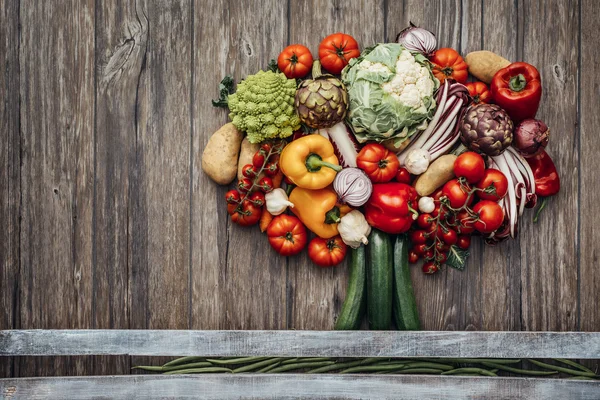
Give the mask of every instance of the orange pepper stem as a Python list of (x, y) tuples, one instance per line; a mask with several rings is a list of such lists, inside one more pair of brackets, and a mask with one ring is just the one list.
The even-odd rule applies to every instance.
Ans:
[(332, 169), (338, 172), (341, 171), (342, 167), (338, 165), (331, 164), (322, 160), (321, 156), (315, 153), (311, 153), (306, 159), (305, 163), (306, 167), (309, 172), (317, 172), (323, 167), (327, 167)]
[(338, 223), (339, 223), (341, 219), (340, 216), (340, 211), (339, 207), (335, 206), (325, 214), (325, 223), (329, 224)]
[(524, 75), (523, 74), (519, 74), (517, 75), (512, 77), (509, 82), (509, 86), (511, 90), (515, 92), (519, 92), (526, 88), (526, 84), (527, 86), (527, 81)]

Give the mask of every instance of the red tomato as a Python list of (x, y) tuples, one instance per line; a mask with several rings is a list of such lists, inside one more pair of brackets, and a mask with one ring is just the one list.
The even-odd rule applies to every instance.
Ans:
[(243, 176), (247, 178), (253, 178), (256, 176), (257, 172), (256, 168), (251, 164), (247, 164), (243, 166), (242, 171)]
[(397, 173), (396, 176), (396, 181), (402, 183), (411, 184), (411, 178), (410, 174), (406, 168), (402, 167), (400, 168), (399, 168)]
[(439, 253), (436, 259), (436, 261), (440, 264), (444, 264), (446, 262), (447, 258), (447, 253)]
[(273, 177), (278, 174), (279, 170), (278, 164), (274, 162), (269, 162), (265, 167), (264, 171), (266, 175), (272, 178)]
[(436, 201), (436, 204), (439, 204), (439, 201), (443, 194), (442, 189), (443, 188), (440, 188), (436, 190), (431, 196), (434, 200), (435, 203)]
[(424, 214), (420, 214), (417, 220), (417, 224), (420, 228), (424, 229), (428, 229), (432, 224), (433, 219), (431, 215), (432, 214), (425, 213)]
[(308, 48), (300, 44), (293, 44), (288, 46), (279, 54), (277, 62), (278, 63), (278, 67), (285, 75), (288, 79), (303, 78), (311, 71), (313, 62), (313, 56)]
[(432, 260), (434, 257), (434, 251), (432, 250), (427, 250), (424, 255), (423, 258), (426, 260)]
[(439, 252), (444, 252), (449, 250), (449, 245), (446, 244), (440, 241), (438, 241), (435, 243), (435, 247), (438, 251)]
[(260, 188), (264, 193), (268, 193), (272, 191), (273, 189), (273, 182), (271, 178), (269, 177), (264, 177), (259, 180), (258, 185)]
[(424, 263), (422, 267), (423, 272), (426, 274), (432, 274), (436, 273), (439, 269), (439, 266), (437, 265), (432, 261), (427, 261), (429, 262)]
[[(477, 192), (480, 199), (496, 201), (504, 197), (508, 190), (508, 181), (505, 175), (501, 171), (491, 168), (486, 170), (483, 177), (477, 184), (477, 188), (482, 190)], [(483, 190), (492, 190), (491, 194)], [(494, 189), (488, 189), (493, 186)]]
[(284, 214), (275, 217), (269, 225), (267, 229), (267, 234), (270, 245), (282, 256), (291, 256), (297, 254), (305, 247), (307, 240), (307, 234), (305, 226), (302, 223), (297, 217)]
[(252, 188), (253, 184), (253, 183), (250, 179), (246, 178), (243, 178), (238, 181), (237, 186), (238, 191), (242, 193), (246, 193)]
[(411, 250), (409, 253), (409, 262), (412, 263), (416, 263), (419, 259), (420, 256), (415, 252)]
[(261, 207), (265, 204), (265, 196), (262, 192), (258, 191), (256, 191), (247, 197), (247, 199), (255, 205)]
[(482, 82), (477, 81), (475, 82), (470, 82), (465, 84), (473, 101), (474, 104), (485, 103), (490, 103), (492, 99), (490, 90), (486, 84)]
[(469, 248), (471, 241), (471, 237), (467, 235), (461, 235), (458, 237), (457, 246), (461, 249), (466, 250)]
[(468, 75), (467, 64), (456, 50), (449, 48), (441, 48), (436, 51), (430, 61), (433, 63), (432, 71), (435, 77), (442, 83), (448, 78), (452, 78), (461, 83), (466, 83)]
[(442, 231), (441, 239), (448, 245), (453, 245), (457, 242), (458, 238), (456, 231), (451, 229), (446, 230), (448, 231)]
[(417, 254), (422, 256), (423, 255), (427, 252), (428, 249), (426, 248), (429, 247), (425, 244), (420, 244), (413, 247), (412, 250), (413, 251)]
[[(440, 213), (440, 205), (436, 205), (434, 209), (431, 214), (433, 218), (434, 217), (438, 217), (438, 216)], [(442, 210), (440, 218), (443, 219), (446, 217), (448, 211), (447, 207), (444, 207), (443, 212)]]
[(258, 171), (262, 168), (265, 162), (265, 155), (262, 151), (258, 150), (254, 155), (253, 158), (252, 163), (255, 169)]
[(483, 178), (485, 171), (485, 162), (482, 156), (474, 152), (470, 151), (458, 156), (454, 164), (454, 174), (458, 177), (464, 177), (468, 182), (472, 184), (477, 182)]
[(230, 215), (233, 222), (241, 226), (249, 226), (258, 223), (262, 213), (262, 208), (254, 204), (248, 200), (244, 200), (241, 205), (232, 204), (228, 204), (228, 212)]
[(357, 157), (357, 166), (365, 172), (372, 182), (379, 183), (388, 182), (395, 177), (399, 167), (399, 162), (395, 154), (391, 152), (383, 146), (377, 143), (370, 143), (362, 148)]
[(410, 233), (410, 239), (413, 244), (423, 244), (427, 242), (427, 239), (426, 232), (422, 230), (417, 230)]
[(225, 196), (226, 200), (228, 204), (237, 204), (240, 202), (240, 198), (241, 198), (240, 194), (237, 190), (233, 189), (233, 190), (228, 191)]
[(470, 205), (473, 200), (473, 196), (469, 196), (467, 191), (468, 187), (462, 185), (458, 179), (454, 179), (447, 182), (442, 189), (442, 193), (449, 199), (450, 205), (453, 208), (462, 208), (465, 204)]
[(357, 57), (360, 55), (358, 44), (352, 36), (342, 33), (336, 33), (325, 37), (321, 43), (320, 43), (318, 51), (320, 61), (324, 69), (333, 74), (340, 74), (342, 70), (348, 63), (350, 59)]
[(479, 216), (479, 220), (475, 222), (475, 229), (482, 233), (490, 233), (496, 230), (501, 226), (504, 219), (504, 214), (502, 209), (498, 203), (490, 200), (482, 200), (473, 207), (473, 211)]
[(473, 232), (475, 228), (474, 227), (474, 221), (467, 211), (460, 211), (456, 216), (456, 220), (458, 223), (457, 230), (459, 234), (469, 234)]
[(323, 239), (319, 237), (315, 237), (309, 244), (308, 251), (309, 256), (312, 262), (321, 267), (328, 267), (336, 265), (343, 261), (347, 251), (347, 247), (339, 235), (334, 237), (329, 239)]

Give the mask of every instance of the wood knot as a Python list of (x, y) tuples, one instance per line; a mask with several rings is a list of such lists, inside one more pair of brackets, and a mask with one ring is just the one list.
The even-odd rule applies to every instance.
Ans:
[(564, 70), (563, 69), (560, 65), (556, 64), (553, 67), (553, 74), (555, 78), (556, 79), (562, 84), (566, 83), (565, 82)]
[(243, 49), (246, 53), (248, 57), (251, 57), (254, 53), (251, 43), (244, 39), (243, 38), (243, 43), (242, 45)]

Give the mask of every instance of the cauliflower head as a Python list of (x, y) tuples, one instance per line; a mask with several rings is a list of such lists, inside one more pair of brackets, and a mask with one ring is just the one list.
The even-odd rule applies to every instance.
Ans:
[(283, 73), (277, 73), (270, 71), (260, 71), (256, 74), (251, 75), (238, 84), (236, 92), (228, 96), (228, 105), (230, 112), (229, 116), (236, 128), (247, 133), (248, 140), (252, 143), (259, 143), (268, 139), (289, 137), (296, 130), (300, 128), (300, 120), (294, 107), (294, 101), (296, 90), (296, 82), (292, 79), (287, 79)]
[(366, 50), (358, 58), (352, 59), (347, 67), (342, 72), (342, 79), (348, 89), (349, 105), (348, 119), (359, 142), (370, 140), (381, 141), (393, 139), (397, 146), (417, 132), (426, 128), (435, 111), (436, 104), (434, 94), (440, 83), (432, 74), (430, 64), (423, 55), (406, 50), (402, 45), (395, 43), (385, 43)]

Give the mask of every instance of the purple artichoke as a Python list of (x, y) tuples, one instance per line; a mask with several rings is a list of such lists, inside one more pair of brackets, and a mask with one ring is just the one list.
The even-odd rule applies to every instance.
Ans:
[(511, 145), (513, 138), (513, 130), (514, 126), (512, 121), (508, 115), (503, 109), (496, 105), (481, 103), (468, 109), (461, 121), (460, 129), (461, 131), (461, 140), (465, 146), (474, 151), (491, 156), (496, 156), (500, 154)]

